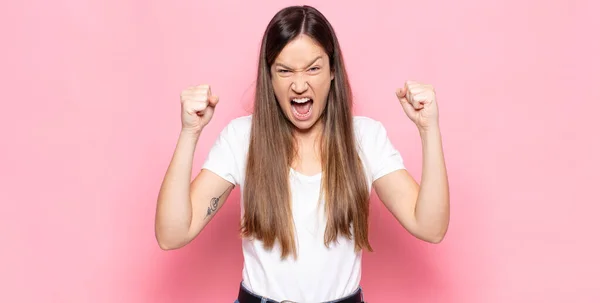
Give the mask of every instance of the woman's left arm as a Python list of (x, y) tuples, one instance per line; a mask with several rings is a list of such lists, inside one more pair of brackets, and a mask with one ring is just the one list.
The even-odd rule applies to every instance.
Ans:
[(421, 137), (423, 158), (421, 185), (416, 182), (407, 170), (398, 170), (376, 180), (372, 185), (380, 199), (397, 220), (413, 235), (422, 240), (433, 243), (439, 243), (444, 237), (447, 231), (449, 223), (449, 188), (447, 174), (443, 152), (441, 134), (438, 119), (438, 112), (435, 94), (432, 86), (408, 81), (404, 87), (396, 92), (398, 98), (406, 114), (417, 126)]

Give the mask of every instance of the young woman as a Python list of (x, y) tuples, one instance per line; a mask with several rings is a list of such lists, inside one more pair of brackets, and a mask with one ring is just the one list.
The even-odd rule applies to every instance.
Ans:
[(372, 250), (368, 238), (369, 195), (372, 187), (387, 208), (412, 235), (427, 242), (438, 243), (444, 238), (449, 222), (449, 193), (433, 86), (408, 81), (396, 94), (406, 114), (416, 125), (422, 139), (423, 155), (422, 185), (417, 184), (405, 168), (402, 157), (391, 143), (382, 124), (368, 117), (352, 116), (352, 96), (339, 43), (331, 25), (319, 11), (309, 6), (293, 6), (279, 11), (270, 22), (263, 37), (260, 53), (253, 115), (235, 118), (228, 124), (212, 147), (200, 173), (190, 184), (193, 155), (202, 130), (212, 118), (218, 99), (207, 84), (185, 89), (181, 94), (182, 128), (177, 145), (158, 197), (156, 220), (156, 236), (161, 249), (178, 249), (193, 240), (210, 221), (226, 200), (233, 187), (239, 185), (242, 193), (242, 210), (241, 227), (244, 262), (243, 275), (237, 302), (363, 302), (360, 285), (362, 249)]

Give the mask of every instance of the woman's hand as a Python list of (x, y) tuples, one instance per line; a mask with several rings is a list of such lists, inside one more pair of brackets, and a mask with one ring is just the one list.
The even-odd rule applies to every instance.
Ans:
[(396, 94), (407, 116), (416, 124), (420, 131), (425, 131), (438, 126), (438, 109), (436, 101), (436, 97), (434, 89), (432, 85), (424, 84), (412, 81), (407, 81), (404, 87), (397, 89)]
[(198, 86), (194, 86), (182, 91), (180, 98), (181, 100), (182, 130), (199, 134), (204, 127), (209, 123), (213, 115), (215, 106), (216, 106), (219, 100), (218, 96), (211, 95), (211, 89), (209, 85), (200, 85)]

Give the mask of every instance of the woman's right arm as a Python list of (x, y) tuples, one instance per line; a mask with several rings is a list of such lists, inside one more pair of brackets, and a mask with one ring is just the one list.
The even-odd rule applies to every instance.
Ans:
[(184, 246), (196, 237), (221, 207), (235, 185), (208, 170), (202, 170), (194, 180), (190, 183), (194, 153), (202, 130), (210, 120), (219, 97), (210, 96), (210, 86), (200, 86), (187, 89), (181, 94), (182, 108), (182, 127), (173, 156), (162, 183), (158, 197), (155, 221), (155, 236), (160, 247), (165, 250), (176, 249)]

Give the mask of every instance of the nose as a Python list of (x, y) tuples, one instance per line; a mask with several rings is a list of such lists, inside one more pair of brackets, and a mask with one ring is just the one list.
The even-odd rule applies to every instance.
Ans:
[(296, 75), (292, 83), (291, 87), (293, 91), (297, 94), (300, 94), (304, 92), (308, 89), (308, 84), (301, 72), (297, 75)]

